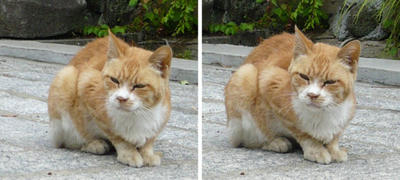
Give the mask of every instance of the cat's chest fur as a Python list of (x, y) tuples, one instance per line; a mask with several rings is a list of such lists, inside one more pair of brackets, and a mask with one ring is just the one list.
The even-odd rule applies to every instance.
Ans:
[(352, 115), (353, 103), (351, 98), (347, 98), (343, 103), (335, 107), (329, 109), (321, 110), (312, 110), (301, 103), (297, 100), (293, 99), (292, 104), (295, 111), (298, 117), (298, 121), (297, 125), (299, 129), (307, 133), (313, 137), (325, 143), (329, 143), (334, 137), (336, 135), (342, 131), (347, 124), (349, 120)]
[(165, 119), (165, 115), (167, 111), (167, 107), (161, 103), (160, 103), (148, 110), (140, 109), (133, 113), (111, 108), (107, 108), (108, 115), (112, 122), (113, 127), (112, 128), (114, 133), (125, 139), (127, 141), (131, 143), (136, 145), (136, 147), (140, 147), (144, 145), (148, 139), (154, 137), (159, 131)]

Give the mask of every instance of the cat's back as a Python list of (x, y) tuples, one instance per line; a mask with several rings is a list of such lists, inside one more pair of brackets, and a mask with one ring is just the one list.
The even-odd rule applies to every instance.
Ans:
[(287, 33), (283, 33), (278, 35), (273, 36), (265, 40), (261, 43), (249, 54), (244, 63), (245, 64), (254, 64), (258, 69), (267, 66), (277, 66), (282, 68), (287, 69), (290, 64), (291, 60), (293, 56), (293, 50), (295, 42), (295, 38), (294, 35)]
[[(107, 59), (108, 43), (109, 39), (108, 35), (107, 37), (99, 38), (89, 43), (82, 49), (77, 53), (69, 63), (69, 65), (71, 65), (75, 67), (80, 70), (89, 66), (100, 71), (102, 70)], [(126, 49), (128, 45), (122, 40), (118, 39), (117, 38), (118, 43), (123, 47), (120, 48)]]
[(73, 57), (69, 63), (69, 65), (71, 65), (78, 69), (80, 69), (84, 67), (82, 66), (89, 65), (89, 63), (93, 63), (93, 59), (95, 59), (99, 62), (102, 62), (103, 67), (106, 60), (107, 47), (108, 39), (106, 38), (100, 38), (90, 42)]

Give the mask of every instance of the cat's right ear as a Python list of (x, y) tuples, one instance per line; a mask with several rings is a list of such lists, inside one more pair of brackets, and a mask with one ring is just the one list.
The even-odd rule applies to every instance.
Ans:
[(342, 47), (338, 53), (337, 57), (348, 67), (349, 67), (350, 71), (353, 73), (357, 71), (357, 66), (360, 54), (361, 48), (360, 41), (356, 40), (354, 40), (344, 45), (346, 46)]
[(306, 37), (297, 27), (296, 25), (295, 28), (295, 40), (294, 55), (294, 59), (296, 59), (300, 56), (302, 55), (306, 55), (311, 52), (311, 49), (313, 45), (313, 42)]
[(120, 57), (122, 53), (121, 48), (118, 41), (116, 36), (110, 31), (110, 28), (108, 31), (109, 36), (108, 37), (108, 45), (107, 56), (108, 60), (114, 59)]
[(172, 49), (168, 46), (163, 46), (154, 51), (153, 53), (149, 59), (149, 61), (153, 67), (161, 72), (161, 76), (164, 78), (168, 77), (169, 75), (169, 71), (171, 63), (172, 57)]

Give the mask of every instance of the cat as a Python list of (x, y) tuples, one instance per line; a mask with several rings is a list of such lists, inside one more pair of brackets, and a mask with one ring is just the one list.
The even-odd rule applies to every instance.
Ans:
[(50, 136), (55, 147), (75, 149), (95, 154), (106, 154), (114, 145), (117, 155), (117, 161), (134, 167), (151, 166), (158, 166), (161, 162), (161, 154), (154, 152), (153, 147), (154, 141), (166, 124), (169, 119), (171, 108), (169, 82), (169, 74), (172, 55), (172, 49), (168, 46), (162, 46), (153, 52), (136, 47), (131, 47), (122, 40), (118, 38), (109, 31), (109, 36), (95, 40), (87, 45), (71, 60), (69, 64), (58, 73), (50, 87), (48, 101), (48, 110), (50, 121)]
[(295, 141), (301, 146), (304, 158), (318, 163), (327, 164), (334, 162), (342, 162), (347, 160), (347, 150), (338, 146), (339, 138), (350, 121), (354, 117), (356, 102), (354, 92), (354, 85), (356, 78), (358, 61), (360, 53), (360, 42), (356, 40), (347, 43), (344, 47), (340, 48), (321, 43), (314, 43), (305, 36), (296, 26), (295, 34), (284, 33), (273, 36), (265, 40), (251, 52), (244, 62), (232, 76), (225, 88), (225, 104), (231, 143), (234, 147), (243, 146), (251, 148), (260, 148), (271, 151), (284, 153), (292, 150)]

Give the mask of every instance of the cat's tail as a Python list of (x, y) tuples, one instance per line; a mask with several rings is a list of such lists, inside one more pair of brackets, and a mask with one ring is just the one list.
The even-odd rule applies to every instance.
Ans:
[(244, 133), (242, 125), (243, 125), (242, 118), (242, 113), (249, 114), (252, 104), (254, 103), (257, 96), (258, 73), (257, 69), (254, 65), (250, 64), (245, 64), (240, 67), (232, 76), (230, 80), (225, 88), (225, 104), (227, 116), (228, 127), (231, 138), (231, 142), (234, 147), (239, 146), (242, 142), (243, 133)]

